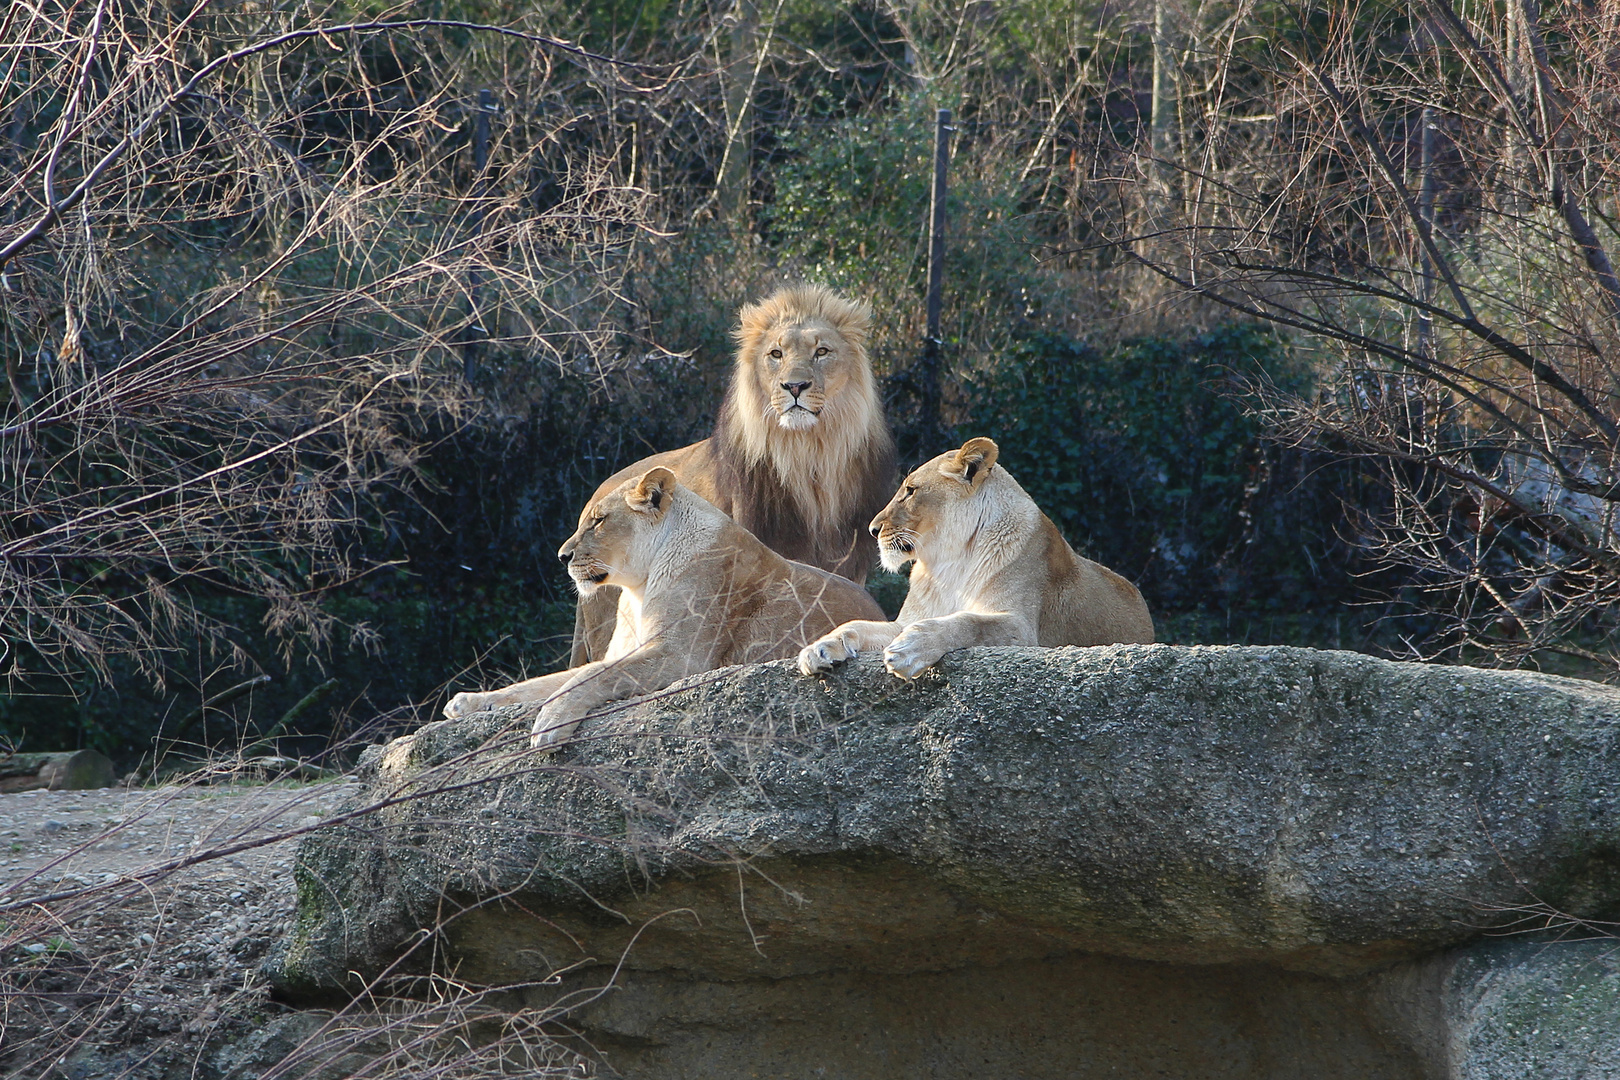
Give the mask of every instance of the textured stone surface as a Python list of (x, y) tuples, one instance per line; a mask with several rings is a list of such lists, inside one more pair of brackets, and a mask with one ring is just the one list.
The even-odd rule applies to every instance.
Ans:
[[(811, 1046), (845, 1001), (909, 1063), (892, 1075), (970, 1075), (973, 1054), (1006, 1069), (1018, 1040), (992, 1014), (1054, 1047), (1030, 1076), (1107, 1074), (1105, 1044), (1169, 1046), (1165, 1075), (1310, 1076), (1496, 1076), (1454, 1058), (1466, 1020), (1434, 960), (1533, 898), (1590, 918), (1612, 917), (1620, 894), (1620, 693), (1593, 684), (1540, 676), (1386, 662), (1358, 655), (1282, 648), (1123, 646), (1094, 649), (962, 651), (911, 686), (867, 662), (825, 681), (800, 679), (785, 663), (710, 673), (629, 710), (587, 721), (574, 745), (553, 759), (527, 753), (518, 717), (491, 715), (431, 726), (367, 758), (372, 797), (408, 796), (359, 829), (323, 831), (301, 851), (299, 918), (273, 975), (294, 1000), (347, 990), (423, 942), (398, 971), (420, 970), (432, 954), (474, 982), (525, 982), (582, 962), (582, 986), (622, 959), (621, 990), (580, 1011), (592, 1031), (638, 1060), (636, 1076), (727, 1075), (702, 1061), (700, 1032), (733, 1031), (729, 1061), (762, 1060), (764, 1044), (738, 1057), (739, 1038), (787, 1048), (796, 1029)], [(1287, 1045), (1312, 1027), (1338, 1032), (1333, 1069)], [(1136, 1021), (1056, 1023), (1053, 1015), (1099, 1016), (1098, 1001)], [(804, 1018), (767, 1020), (772, 985)], [(1227, 1072), (1185, 1070), (1211, 1053), (1231, 1065)], [(975, 985), (1005, 1004), (969, 1008)], [(929, 1021), (930, 1001), (960, 1001)], [(772, 1075), (818, 1075), (786, 1064)]]
[(1620, 941), (1609, 939), (1550, 945), (1540, 942), (1489, 942), (1458, 952), (1446, 975), (1444, 995), (1449, 1043), (1448, 1075), (1464, 1080), (1617, 1080), (1620, 1076)]
[(679, 1080), (723, 1077), (944, 1078), (1062, 1080), (1078, 1077), (1169, 1077), (1205, 1080), (1415, 1080), (1425, 1075), (1422, 1056), (1369, 1003), (1369, 980), (1352, 980), (1349, 986), (1324, 978), (1248, 967), (1171, 965), (1079, 954), (990, 967), (976, 966), (902, 976), (847, 972), (788, 979), (698, 983), (661, 973), (634, 973), (620, 990), (575, 1017), (610, 1064), (628, 1077)]
[(1620, 1076), (1620, 950), (1614, 940), (1560, 944), (1494, 938), (1342, 981), (1248, 966), (1183, 966), (1075, 954), (995, 967), (976, 966), (909, 976), (874, 976), (850, 972), (793, 979), (698, 982), (665, 973), (637, 973), (618, 991), (575, 1014), (609, 1061), (627, 1076), (689, 1080), (715, 1076), (838, 1077), (1153, 1077), (1277, 1080), (1614, 1080)]

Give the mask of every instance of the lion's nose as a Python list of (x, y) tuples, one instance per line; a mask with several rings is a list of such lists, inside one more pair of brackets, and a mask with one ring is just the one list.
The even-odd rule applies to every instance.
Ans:
[(559, 560), (565, 565), (570, 562), (573, 554), (572, 550), (565, 548), (559, 550), (558, 555)]
[(880, 538), (881, 525), (875, 521), (869, 527), (869, 533), (875, 538)]
[(801, 395), (804, 390), (808, 389), (811, 385), (811, 381), (801, 381), (799, 382), (784, 382), (780, 384), (783, 389), (787, 391), (796, 399)]

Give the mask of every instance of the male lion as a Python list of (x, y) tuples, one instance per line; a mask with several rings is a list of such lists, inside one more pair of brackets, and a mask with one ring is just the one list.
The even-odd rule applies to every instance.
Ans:
[(789, 657), (804, 644), (849, 619), (881, 617), (882, 612), (864, 589), (848, 580), (776, 554), (715, 507), (679, 483), (670, 468), (655, 467), (591, 502), (581, 514), (579, 526), (558, 552), (583, 597), (608, 584), (622, 590), (617, 627), (604, 659), (486, 693), (459, 693), (445, 706), (444, 715), (452, 719), (503, 704), (543, 703), (532, 729), (531, 743), (537, 750), (566, 740), (586, 714), (608, 702), (664, 688), (680, 678), (729, 665)]
[[(625, 481), (661, 465), (776, 552), (863, 584), (875, 558), (863, 527), (891, 492), (896, 470), (895, 447), (882, 411), (866, 347), (871, 327), (870, 310), (818, 285), (790, 285), (741, 310), (732, 380), (710, 439), (644, 459), (614, 474), (595, 491), (593, 503)], [(579, 600), (571, 665), (602, 658), (614, 634), (617, 589), (605, 588)]]
[(1048, 646), (1154, 642), (1153, 622), (1138, 589), (1113, 571), (1077, 555), (1055, 526), (1004, 468), (997, 467), (998, 445), (988, 438), (973, 438), (957, 450), (936, 457), (908, 475), (897, 493), (871, 523), (884, 566), (896, 571), (914, 559), (909, 591), (896, 622), (858, 621), (847, 623), (799, 652), (799, 668), (806, 675), (821, 673), (865, 650), (883, 648), (886, 668), (901, 678), (912, 679), (952, 650), (974, 646), (1003, 645)]

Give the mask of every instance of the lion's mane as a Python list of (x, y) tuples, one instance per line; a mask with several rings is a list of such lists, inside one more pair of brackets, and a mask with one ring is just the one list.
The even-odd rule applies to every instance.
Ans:
[[(780, 554), (862, 581), (875, 560), (876, 550), (865, 538), (866, 522), (887, 502), (896, 474), (896, 450), (884, 416), (867, 348), (871, 333), (870, 309), (817, 284), (790, 285), (741, 310), (733, 378), (719, 413), (712, 439), (716, 487), (735, 520)], [(842, 393), (828, 400), (818, 424), (806, 431), (780, 428), (769, 406), (769, 389), (760, 385), (753, 359), (765, 335), (782, 324), (816, 324), (828, 326), (844, 340), (854, 368)]]

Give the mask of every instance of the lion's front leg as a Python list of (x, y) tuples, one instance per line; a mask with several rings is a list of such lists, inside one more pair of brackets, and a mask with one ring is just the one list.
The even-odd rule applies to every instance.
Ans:
[(616, 629), (621, 592), (619, 586), (601, 585), (592, 590), (589, 594), (580, 596), (577, 602), (574, 636), (570, 659), (570, 670), (582, 667), (591, 662), (607, 658)]
[(548, 702), (542, 709), (532, 725), (530, 743), (532, 749), (545, 751), (554, 750), (573, 735), (579, 724), (600, 702), (593, 702), (583, 695), (565, 695)]
[(803, 648), (798, 656), (798, 665), (802, 674), (808, 676), (829, 672), (837, 665), (855, 657), (862, 651), (870, 651), (883, 648), (901, 632), (901, 625), (895, 622), (851, 621), (841, 625), (828, 634)]
[(538, 750), (554, 749), (571, 736), (583, 718), (603, 705), (639, 694), (659, 690), (693, 671), (691, 657), (659, 647), (641, 649), (622, 659), (593, 663), (568, 673), (569, 679), (546, 701), (532, 727), (531, 746)]
[(530, 743), (532, 748), (539, 750), (552, 750), (569, 738), (585, 715), (610, 699), (604, 691), (608, 665), (600, 661), (570, 670), (568, 680), (556, 688), (543, 705), (532, 726)]
[(462, 692), (454, 695), (444, 707), (443, 714), (447, 719), (458, 719), (474, 713), (508, 705), (520, 704), (543, 703), (566, 684), (574, 672), (569, 670), (535, 678), (514, 684), (499, 690), (487, 692)]
[(909, 681), (940, 660), (946, 653), (963, 648), (991, 645), (1034, 645), (1037, 638), (1024, 621), (1008, 613), (984, 614), (962, 611), (942, 617), (920, 620), (907, 628), (890, 642), (884, 652), (885, 665), (892, 674)]

